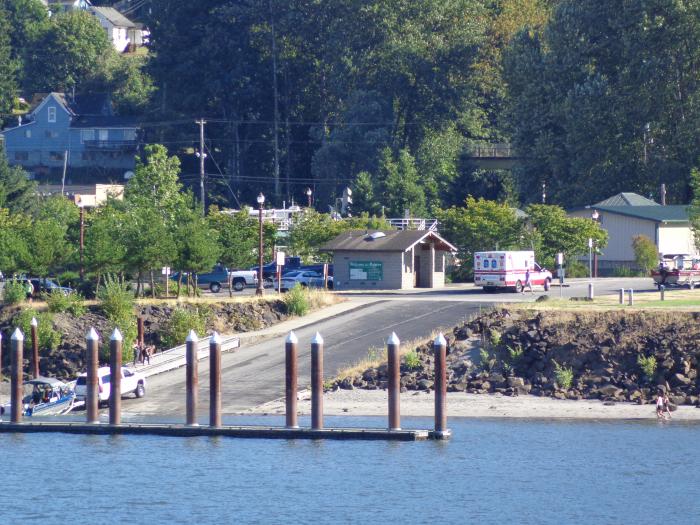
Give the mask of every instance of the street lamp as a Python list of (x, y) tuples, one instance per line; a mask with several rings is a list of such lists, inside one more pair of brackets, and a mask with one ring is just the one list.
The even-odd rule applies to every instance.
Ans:
[(311, 208), (312, 204), (312, 189), (309, 187), (308, 187), (305, 192), (307, 197), (308, 203), (308, 207)]
[(84, 277), (84, 234), (85, 230), (84, 221), (84, 202), (83, 204), (82, 199), (79, 195), (77, 199), (77, 204), (79, 208), (79, 276), (82, 281)]
[(263, 279), (263, 206), (265, 199), (264, 195), (260, 193), (257, 198), (257, 202), (259, 206), (259, 253), (258, 282), (256, 291), (256, 295), (261, 296), (264, 294)]
[[(593, 264), (593, 272), (592, 270), (593, 277), (597, 278), (598, 261), (597, 256), (597, 247), (594, 239), (592, 240)], [(598, 223), (599, 216), (600, 216), (598, 211), (594, 209), (591, 215), (591, 219), (596, 223)]]

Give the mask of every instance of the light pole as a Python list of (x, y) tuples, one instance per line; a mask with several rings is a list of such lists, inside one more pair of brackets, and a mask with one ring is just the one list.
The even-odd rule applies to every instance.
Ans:
[[(597, 256), (597, 247), (593, 238), (592, 242), (593, 252), (593, 277), (597, 278), (598, 261)], [(599, 217), (599, 213), (594, 209), (591, 215), (592, 220), (597, 224)]]
[(84, 204), (79, 197), (78, 203), (79, 211), (79, 264), (79, 276), (82, 281), (84, 277)]
[(264, 195), (260, 193), (257, 198), (257, 202), (259, 206), (259, 254), (258, 279), (258, 283), (256, 291), (256, 295), (261, 296), (264, 294), (263, 277), (263, 206), (265, 199)]
[(311, 208), (312, 206), (312, 190), (309, 186), (309, 188), (307, 188), (305, 193), (306, 193), (308, 203), (308, 207)]

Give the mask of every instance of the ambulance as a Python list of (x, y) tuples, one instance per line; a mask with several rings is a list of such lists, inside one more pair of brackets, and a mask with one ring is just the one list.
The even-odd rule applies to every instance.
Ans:
[(499, 288), (510, 288), (517, 292), (522, 292), (526, 282), (526, 270), (530, 269), (530, 281), (533, 286), (543, 286), (545, 291), (549, 290), (553, 275), (535, 262), (534, 251), (489, 251), (487, 252), (475, 252), (474, 257), (474, 285), (483, 287), (487, 291)]

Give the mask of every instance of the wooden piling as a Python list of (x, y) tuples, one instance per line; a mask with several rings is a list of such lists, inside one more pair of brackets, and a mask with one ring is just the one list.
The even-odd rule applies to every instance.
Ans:
[(24, 335), (19, 328), (16, 328), (11, 338), (11, 423), (22, 423), (23, 402), (22, 396), (23, 384), (23, 357)]
[(38, 331), (38, 324), (37, 320), (34, 316), (31, 321), (31, 329), (32, 351), (32, 376), (35, 380), (40, 375), (39, 364), (39, 354)]
[(400, 340), (394, 331), (387, 341), (388, 367), (388, 429), (392, 431), (401, 429), (400, 420)]
[(99, 337), (94, 328), (91, 328), (86, 336), (86, 360), (87, 366), (86, 389), (86, 419), (87, 423), (99, 423), (99, 411), (98, 368), (99, 361), (98, 354)]
[(299, 428), (297, 416), (297, 351), (298, 339), (294, 332), (291, 330), (285, 342), (285, 395), (286, 417), (286, 428), (294, 429)]
[(312, 405), (312, 430), (318, 430), (323, 428), (323, 349), (324, 341), (320, 333), (317, 332), (311, 342), (311, 357)]
[(198, 365), (197, 356), (198, 336), (192, 329), (186, 339), (186, 424), (189, 426), (197, 426), (198, 378)]
[[(140, 349), (143, 350), (144, 348), (144, 318), (140, 314), (137, 318), (137, 341)], [(167, 275), (166, 278), (167, 280)]]
[(121, 422), (121, 400), (122, 350), (123, 338), (118, 328), (115, 329), (110, 339), (110, 385), (109, 408), (109, 424), (118, 426)]
[(446, 401), (447, 390), (446, 379), (446, 355), (447, 343), (442, 333), (437, 336), (434, 342), (435, 384), (434, 383), (435, 399), (435, 422), (434, 427), (436, 437), (440, 438), (445, 437), (450, 434), (447, 428)]
[(217, 428), (222, 427), (221, 410), (222, 406), (221, 391), (221, 337), (215, 331), (210, 340), (209, 358), (210, 360), (210, 426)]

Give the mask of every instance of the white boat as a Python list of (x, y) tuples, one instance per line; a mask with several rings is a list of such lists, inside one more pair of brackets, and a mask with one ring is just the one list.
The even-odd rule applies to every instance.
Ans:
[[(23, 384), (22, 414), (25, 416), (49, 416), (65, 414), (71, 411), (76, 405), (76, 394), (70, 386), (55, 378), (39, 377), (28, 381)], [(2, 412), (6, 414), (10, 413), (11, 407), (9, 403), (2, 407)]]

